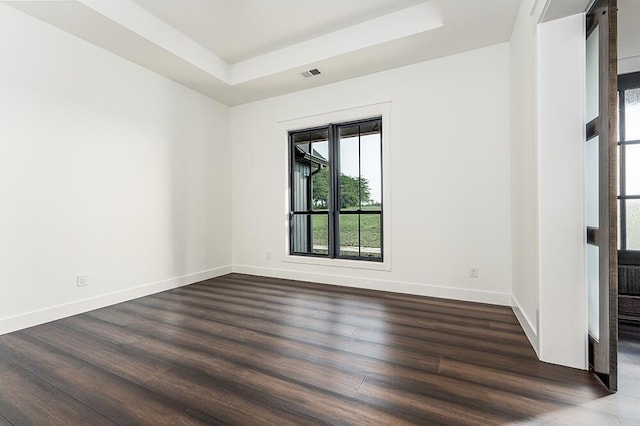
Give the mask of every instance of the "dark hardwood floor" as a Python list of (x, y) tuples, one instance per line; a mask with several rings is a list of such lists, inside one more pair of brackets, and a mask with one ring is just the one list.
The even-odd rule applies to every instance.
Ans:
[[(0, 336), (0, 425), (77, 424), (298, 424), (585, 424), (640, 424), (640, 396), (633, 389), (610, 396), (590, 373), (538, 362), (510, 308), (504, 307), (352, 289), (237, 274), (232, 274), (17, 332)], [(630, 356), (631, 362), (640, 361), (640, 352)]]

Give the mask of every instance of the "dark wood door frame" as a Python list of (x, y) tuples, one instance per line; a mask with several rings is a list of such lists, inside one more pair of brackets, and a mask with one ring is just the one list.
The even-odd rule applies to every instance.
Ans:
[(590, 229), (587, 233), (587, 243), (599, 246), (600, 318), (601, 328), (600, 337), (597, 343), (590, 335), (589, 350), (589, 358), (590, 366), (611, 392), (617, 391), (617, 342), (618, 333), (617, 278), (617, 159), (616, 120), (617, 86), (617, 0), (597, 0), (587, 15), (587, 36), (596, 28), (599, 28), (599, 114), (595, 121), (587, 124), (587, 137), (599, 136), (599, 200), (599, 230)]

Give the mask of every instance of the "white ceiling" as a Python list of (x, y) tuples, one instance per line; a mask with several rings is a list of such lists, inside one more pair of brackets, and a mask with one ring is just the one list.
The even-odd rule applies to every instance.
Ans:
[[(65, 0), (15, 1), (3, 2), (228, 105), (239, 104), (486, 46), (509, 40), (521, 0)], [(301, 77), (300, 72), (318, 67), (323, 75), (307, 79)]]
[(640, 67), (640, 25), (638, 25), (638, 17), (640, 17), (640, 0), (618, 0), (619, 13), (618, 16), (618, 53), (620, 72), (623, 73), (633, 70), (638, 70)]
[(424, 0), (362, 0), (358, 1), (338, 0), (307, 1), (301, 0), (281, 0), (277, 1), (259, 0), (132, 0), (137, 4), (213, 52), (228, 63), (235, 63), (332, 32), (424, 2)]
[[(593, 1), (594, 0), (544, 0), (546, 11), (544, 12), (543, 21), (549, 21), (572, 15), (586, 11), (586, 10)], [(535, 0), (535, 3), (543, 3), (543, 0)]]

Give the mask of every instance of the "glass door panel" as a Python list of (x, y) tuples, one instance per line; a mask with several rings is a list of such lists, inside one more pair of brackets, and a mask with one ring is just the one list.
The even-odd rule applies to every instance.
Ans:
[(586, 124), (598, 117), (599, 113), (599, 29), (597, 26), (587, 38), (586, 47)]
[(599, 228), (599, 141), (599, 136), (596, 136), (586, 142), (586, 171), (585, 175), (586, 181), (586, 227)]
[(600, 337), (600, 332), (599, 309), (600, 304), (599, 295), (599, 248), (596, 246), (588, 244), (587, 247), (587, 271), (588, 293), (588, 309), (589, 315), (588, 317), (589, 333), (597, 342)]
[(585, 183), (586, 253), (588, 310), (589, 360), (590, 367), (610, 390), (617, 390), (617, 198), (616, 175), (617, 164), (616, 97), (617, 88), (616, 55), (616, 22), (617, 0), (597, 0), (587, 15), (585, 111), (586, 142), (585, 151)]

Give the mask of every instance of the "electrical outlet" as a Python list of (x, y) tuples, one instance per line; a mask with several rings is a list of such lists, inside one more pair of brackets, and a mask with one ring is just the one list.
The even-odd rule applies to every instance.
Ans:
[(469, 277), (472, 278), (479, 278), (479, 267), (469, 267)]
[(266, 252), (265, 255), (266, 260), (271, 260), (272, 256), (271, 257), (271, 252)]
[(88, 285), (87, 275), (77, 275), (77, 278), (76, 283), (77, 287), (83, 287)]

